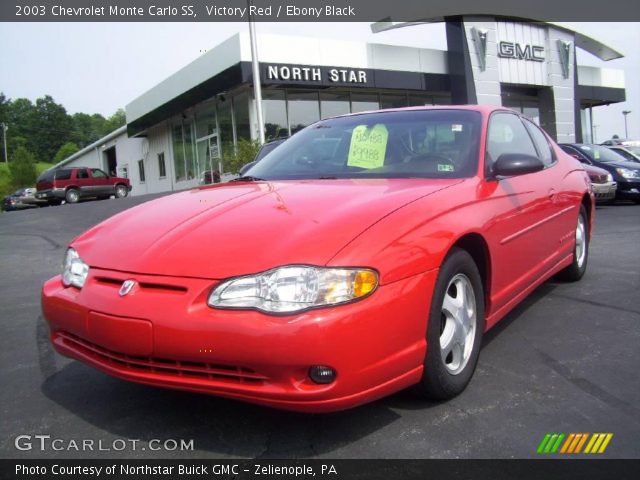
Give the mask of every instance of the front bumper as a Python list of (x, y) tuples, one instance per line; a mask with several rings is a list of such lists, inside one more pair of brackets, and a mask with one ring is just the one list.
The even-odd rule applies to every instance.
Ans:
[(640, 180), (634, 180), (630, 181), (619, 181), (616, 196), (616, 198), (620, 199), (633, 200), (640, 200)]
[[(145, 384), (217, 395), (284, 409), (314, 412), (326, 412), (349, 408), (390, 394), (420, 381), (426, 350), (426, 325), (429, 308), (429, 301), (438, 271), (432, 271), (380, 287), (370, 297), (355, 303), (288, 316), (271, 316), (252, 311), (213, 310), (205, 304), (215, 280), (137, 275), (92, 268), (84, 288), (63, 287), (59, 275), (45, 283), (42, 292), (43, 313), (50, 326), (52, 343), (58, 352), (81, 361), (119, 378)], [(309, 380), (308, 371), (311, 365), (328, 365), (337, 371), (337, 379), (329, 385), (318, 385)], [(133, 279), (138, 282), (130, 294), (120, 298), (118, 292), (123, 280)]]
[(597, 202), (600, 202), (612, 200), (615, 198), (617, 189), (617, 182), (608, 182), (603, 184), (597, 183), (592, 183), (592, 188)]

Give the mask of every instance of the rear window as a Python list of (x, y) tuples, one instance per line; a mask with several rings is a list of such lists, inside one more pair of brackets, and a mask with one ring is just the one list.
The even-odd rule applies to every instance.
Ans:
[(37, 182), (49, 182), (53, 180), (54, 175), (54, 171), (53, 170), (49, 170), (44, 172), (38, 177)]
[(72, 170), (68, 169), (64, 169), (60, 170), (55, 171), (55, 179), (58, 180), (66, 180), (70, 179), (72, 174)]

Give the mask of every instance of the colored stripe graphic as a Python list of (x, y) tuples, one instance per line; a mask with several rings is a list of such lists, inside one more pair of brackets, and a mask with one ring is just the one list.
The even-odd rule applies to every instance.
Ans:
[(539, 445), (536, 453), (544, 454), (551, 453), (556, 453), (562, 442), (565, 437), (565, 433), (547, 433)]
[(613, 436), (613, 433), (572, 433), (566, 434), (562, 433), (550, 432), (544, 436), (537, 449), (537, 454), (552, 454), (556, 453), (567, 454), (577, 454), (581, 453), (594, 454), (600, 454), (605, 451)]
[(608, 445), (613, 435), (610, 433), (594, 433), (587, 446), (584, 453), (588, 453), (592, 454), (597, 453), (603, 453)]

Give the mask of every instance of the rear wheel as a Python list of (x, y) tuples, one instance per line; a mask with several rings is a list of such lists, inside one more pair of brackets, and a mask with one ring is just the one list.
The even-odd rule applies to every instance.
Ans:
[(115, 189), (115, 197), (118, 198), (123, 198), (127, 196), (128, 192), (128, 190), (126, 186), (122, 185), (117, 185)]
[(477, 267), (471, 256), (464, 250), (455, 247), (446, 258), (441, 267), (433, 294), (427, 332), (427, 354), (425, 359), (423, 377), (418, 387), (420, 393), (430, 399), (443, 400), (453, 398), (466, 388), (474, 372), (477, 362), (485, 324), (484, 315), (484, 295), (481, 278)]
[(581, 206), (577, 221), (575, 235), (575, 244), (572, 264), (559, 272), (558, 276), (561, 280), (570, 281), (576, 281), (581, 279), (587, 269), (589, 246), (588, 223), (586, 210), (584, 206)]
[(71, 188), (72, 189), (68, 189), (65, 195), (65, 199), (67, 203), (76, 203), (79, 201), (80, 197), (79, 191), (77, 189)]

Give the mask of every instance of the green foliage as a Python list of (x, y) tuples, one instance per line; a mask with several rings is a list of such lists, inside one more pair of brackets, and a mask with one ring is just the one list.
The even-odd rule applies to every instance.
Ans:
[(54, 157), (53, 162), (56, 164), (80, 150), (77, 144), (71, 142), (67, 142), (63, 145), (62, 145)]
[(35, 184), (37, 176), (36, 165), (36, 161), (32, 153), (20, 145), (14, 152), (9, 164), (9, 168), (12, 186), (17, 188), (33, 186)]
[[(9, 165), (5, 163), (0, 163), (0, 198), (10, 194), (17, 189), (13, 185), (11, 181), (11, 176), (10, 172)], [(36, 164), (36, 174), (39, 175), (43, 172), (53, 167), (53, 164), (40, 162)], [(33, 184), (26, 186), (34, 186)]]
[(227, 148), (223, 148), (223, 156), (223, 160), (224, 168), (226, 173), (238, 173), (241, 167), (249, 162), (253, 161), (260, 147), (260, 143), (256, 140), (251, 140), (243, 138), (240, 138), (237, 143), (236, 149), (234, 151), (232, 144)]
[(56, 154), (65, 143), (74, 142), (79, 148), (83, 148), (121, 126), (125, 124), (125, 111), (121, 108), (108, 118), (98, 114), (76, 113), (70, 116), (62, 104), (57, 104), (51, 96), (47, 95), (37, 99), (33, 104), (29, 99), (21, 98), (10, 100), (0, 92), (0, 122), (6, 123), (9, 127), (7, 134), (7, 146), (9, 160), (20, 146), (24, 147), (33, 153), (37, 160), (52, 162)]

